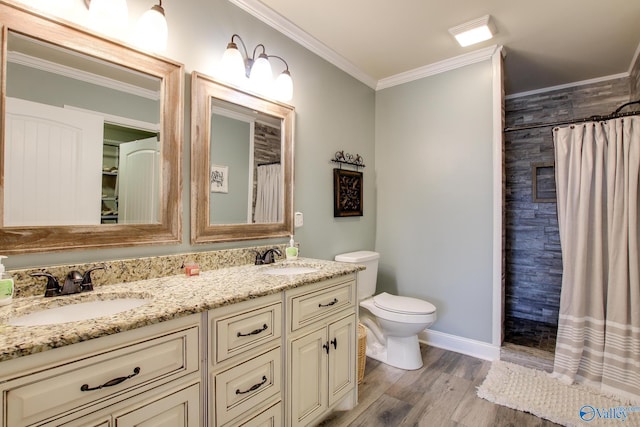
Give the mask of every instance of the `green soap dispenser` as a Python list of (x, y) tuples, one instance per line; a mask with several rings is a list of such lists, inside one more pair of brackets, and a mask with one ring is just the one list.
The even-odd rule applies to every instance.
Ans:
[(289, 245), (290, 246), (285, 249), (286, 259), (289, 260), (297, 260), (298, 258), (298, 249), (295, 245), (294, 237), (292, 234), (290, 239)]
[(8, 257), (0, 255), (0, 306), (9, 305), (12, 301), (14, 290), (14, 279), (5, 271), (5, 267), (2, 263), (2, 260)]

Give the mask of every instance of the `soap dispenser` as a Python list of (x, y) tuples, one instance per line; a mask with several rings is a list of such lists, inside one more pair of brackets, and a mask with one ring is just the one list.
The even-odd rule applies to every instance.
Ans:
[(288, 260), (296, 260), (298, 257), (298, 249), (295, 245), (295, 243), (293, 235), (291, 235), (290, 238), (289, 247), (287, 247), (285, 251), (287, 261)]
[(4, 256), (0, 256), (0, 306), (9, 305), (12, 301), (14, 290), (14, 281), (11, 275), (5, 272), (5, 267), (2, 263), (3, 258), (4, 259), (8, 257)]

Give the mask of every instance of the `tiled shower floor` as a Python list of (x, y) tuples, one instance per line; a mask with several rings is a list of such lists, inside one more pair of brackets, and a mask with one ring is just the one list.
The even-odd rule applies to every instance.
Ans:
[(557, 325), (548, 324), (517, 318), (506, 318), (504, 324), (504, 342), (537, 349), (553, 353), (555, 350), (557, 330)]
[(557, 332), (557, 326), (518, 318), (506, 318), (504, 324), (504, 340), (501, 350), (501, 360), (518, 364), (531, 368), (552, 372)]

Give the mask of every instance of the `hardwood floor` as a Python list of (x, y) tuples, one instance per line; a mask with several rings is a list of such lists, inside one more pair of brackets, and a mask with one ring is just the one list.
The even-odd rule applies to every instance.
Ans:
[(483, 381), (490, 367), (490, 362), (433, 347), (421, 346), (424, 364), (421, 369), (413, 371), (404, 371), (368, 358), (363, 382), (359, 388), (359, 405), (351, 411), (333, 413), (319, 425), (326, 427), (364, 426), (369, 427), (423, 426), (444, 427), (455, 426), (478, 427), (520, 427), (535, 426), (548, 427), (557, 425), (530, 414), (493, 404), (476, 396), (476, 389)]

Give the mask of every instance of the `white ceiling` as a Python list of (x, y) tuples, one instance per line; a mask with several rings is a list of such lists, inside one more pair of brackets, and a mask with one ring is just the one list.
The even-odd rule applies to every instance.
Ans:
[[(473, 51), (495, 45), (505, 46), (505, 87), (507, 95), (628, 73), (640, 44), (640, 0), (354, 0), (326, 0), (313, 2), (301, 0), (230, 0), (332, 62), (371, 87), (376, 87), (380, 81), (416, 69), (430, 66)], [(481, 44), (464, 48), (459, 47), (447, 29), (480, 17), (490, 14), (498, 30), (496, 37)]]

